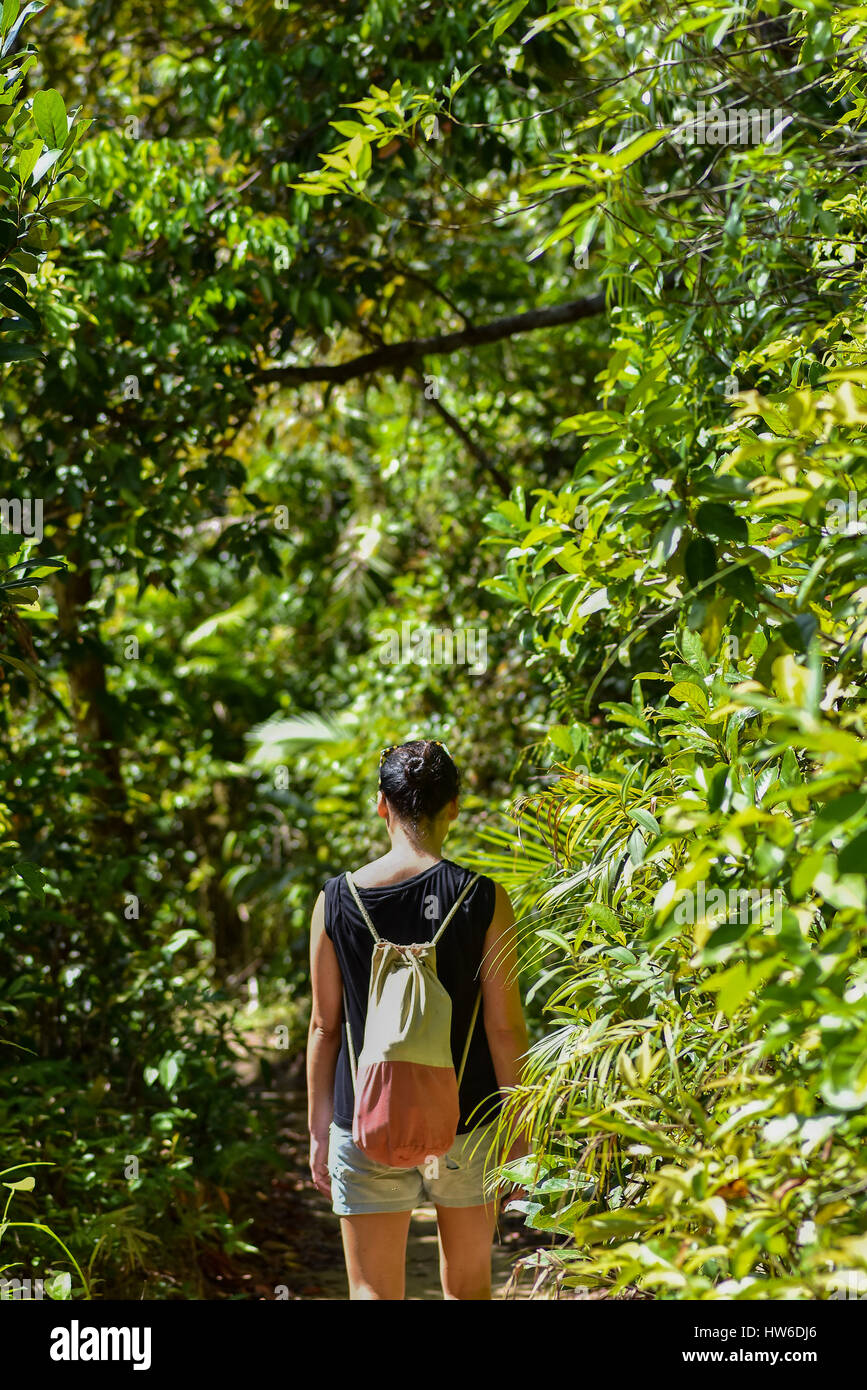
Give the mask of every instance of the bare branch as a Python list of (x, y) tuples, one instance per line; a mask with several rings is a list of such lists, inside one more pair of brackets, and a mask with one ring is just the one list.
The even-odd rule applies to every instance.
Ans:
[[(446, 424), (485, 471), (489, 473), (504, 496), (508, 497), (511, 493), (511, 485), (505, 474), (491, 459), (485, 450), (469, 433), (457, 418), (435, 396), (430, 398), (430, 403)], [(413, 374), (423, 387), (426, 383), (424, 375), (413, 368)]]
[(255, 382), (293, 384), (313, 382), (345, 383), (381, 370), (401, 371), (429, 356), (448, 355), (466, 348), (496, 342), (523, 333), (570, 324), (603, 313), (605, 306), (604, 292), (580, 299), (503, 317), (482, 325), (470, 326), (455, 332), (383, 345), (345, 362), (335, 364), (319, 363), (307, 366), (287, 366), (251, 370), (250, 375)]

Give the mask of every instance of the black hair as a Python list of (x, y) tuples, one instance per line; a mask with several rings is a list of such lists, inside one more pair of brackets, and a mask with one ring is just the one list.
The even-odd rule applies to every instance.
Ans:
[(415, 827), (436, 817), (443, 808), (460, 793), (460, 776), (456, 765), (441, 743), (430, 740), (417, 740), (390, 748), (381, 756), (379, 786), (398, 819)]

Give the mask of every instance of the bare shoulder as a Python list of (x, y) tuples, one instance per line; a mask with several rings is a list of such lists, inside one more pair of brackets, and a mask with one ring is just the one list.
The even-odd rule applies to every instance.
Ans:
[(366, 864), (357, 870), (352, 871), (353, 881), (361, 888), (369, 888), (393, 886), (418, 876), (443, 861), (436, 858), (397, 858), (389, 853)]
[(353, 881), (360, 887), (372, 887), (381, 886), (396, 880), (388, 878), (388, 868), (385, 862), (386, 857), (382, 856), (365, 864), (360, 868), (352, 871)]
[(489, 930), (504, 931), (513, 925), (515, 921), (514, 910), (509, 896), (503, 885), (497, 881), (493, 880), (495, 891), (494, 908)]

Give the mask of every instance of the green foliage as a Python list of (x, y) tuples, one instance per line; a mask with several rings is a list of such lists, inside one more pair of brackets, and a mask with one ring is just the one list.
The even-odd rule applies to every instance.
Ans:
[[(526, 1111), (535, 1131), (527, 1220), (562, 1241), (549, 1253), (553, 1278), (678, 1298), (826, 1297), (865, 1265), (863, 1206), (865, 844), (865, 378), (864, 14), (855, 4), (587, 4), (245, 4), (162, 5), (158, 27), (127, 1), (41, 9), (6, 0), (0, 227), (3, 491), (44, 501), (45, 536), (0, 535), (3, 796), (0, 806), (0, 1009), (19, 1048), (3, 1050), (0, 1136), (13, 1158), (54, 1164), (38, 1193), (14, 1196), (35, 1223), (4, 1235), (23, 1261), (37, 1227), (51, 1222), (99, 1292), (200, 1292), (190, 1258), (199, 1245), (246, 1246), (233, 1190), (277, 1162), (274, 1126), (237, 1083), (236, 999), (249, 975), (263, 981), (262, 1027), (303, 1034), (308, 912), (324, 877), (372, 853), (377, 751), (417, 732), (445, 738), (467, 771), (465, 822), (447, 848), (505, 882), (520, 911), (534, 1052), (507, 1124)], [(384, 639), (404, 626), (485, 630), (486, 668), (383, 660)], [(21, 23), (39, 20), (39, 52), (23, 46)], [(397, 343), (387, 371), (362, 359)], [(498, 815), (517, 793), (516, 827)]]
[[(253, 1100), (236, 1076), (245, 1045), (233, 1022), (251, 975), (262, 987), (264, 1029), (284, 1024), (294, 1053), (304, 1044), (308, 913), (324, 877), (369, 851), (382, 827), (372, 808), (378, 748), (414, 731), (440, 732), (466, 762), (494, 726), (501, 732), (469, 773), (468, 812), (479, 816), (508, 797), (508, 768), (524, 740), (502, 699), (542, 706), (481, 585), (497, 561), (477, 548), (482, 516), (502, 487), (493, 468), (467, 455), (414, 376), (383, 392), (293, 393), (265, 375), (286, 359), (351, 351), (379, 335), (450, 327), (478, 301), (477, 282), (490, 240), (469, 241), (458, 259), (423, 227), (397, 254), (380, 240), (374, 211), (334, 213), (291, 188), (332, 136), (334, 93), (368, 81), (405, 46), (393, 6), (371, 5), (361, 20), (339, 3), (323, 8), (200, 6), (193, 31), (188, 7), (164, 6), (156, 27), (124, 2), (81, 8), (56, 3), (39, 16), (39, 51), (29, 69), (34, 138), (58, 138), (63, 108), (90, 118), (68, 179), (91, 200), (77, 209), (55, 202), (30, 297), (41, 319), (39, 353), (11, 364), (4, 386), (0, 446), (6, 496), (42, 499), (45, 537), (0, 536), (3, 802), (0, 813), (0, 1006), (18, 1049), (1, 1059), (0, 1133), (11, 1154), (57, 1165), (29, 1201), (74, 1250), (98, 1296), (200, 1294), (199, 1248), (246, 1246), (237, 1198), (279, 1161), (274, 1110)], [(556, 393), (500, 399), (501, 355), (494, 347), (481, 374), (459, 362), (451, 386), (521, 467), (545, 468)], [(490, 628), (490, 672), (383, 663), (381, 632), (404, 624)], [(418, 42), (463, 51), (476, 17), (424, 6), (412, 21)], [(508, 257), (488, 282), (493, 311), (519, 303), (535, 272)], [(504, 143), (463, 141), (479, 178), (511, 157)], [(290, 734), (314, 715), (347, 738), (316, 742)], [(266, 1034), (247, 1066), (255, 1080), (276, 1060)], [(405, 80), (428, 84), (434, 55), (418, 53)], [(399, 155), (383, 153), (385, 183), (400, 196)], [(42, 174), (36, 193), (64, 176), (64, 155)], [(418, 164), (418, 200), (427, 200), (427, 165)], [(41, 1269), (38, 1249), (17, 1248)]]
[[(0, 1223), (0, 1242), (9, 1230), (24, 1230), (38, 1232), (47, 1236), (60, 1246), (79, 1278), (76, 1296), (86, 1298), (90, 1296), (87, 1281), (74, 1257), (62, 1241), (50, 1227), (38, 1222), (20, 1222), (7, 1219), (13, 1199), (17, 1193), (31, 1193), (35, 1187), (35, 1178), (31, 1175), (4, 1181), (2, 1185), (7, 1189), (6, 1203)], [(49, 1278), (42, 1278), (42, 1294), (47, 1293), (50, 1299), (63, 1300), (71, 1298), (73, 1293), (70, 1273), (66, 1271), (51, 1272), (49, 1267)], [(23, 1261), (13, 1261), (0, 1267), (4, 1282), (0, 1294), (0, 1298), (11, 1299), (22, 1296), (23, 1289), (15, 1282), (21, 1280), (21, 1275), (7, 1275), (6, 1270), (19, 1268)], [(14, 1165), (0, 1172), (0, 1178), (29, 1167), (45, 1166), (39, 1163), (26, 1163)], [(33, 1297), (31, 1276), (25, 1273), (24, 1278), (30, 1281), (24, 1286)]]
[[(530, 1184), (529, 1223), (569, 1238), (550, 1258), (552, 1274), (567, 1283), (635, 1284), (666, 1297), (825, 1297), (865, 1267), (861, 1146), (864, 1122), (865, 734), (864, 354), (863, 205), (854, 131), (864, 119), (861, 8), (805, 3), (778, 15), (756, 6), (657, 9), (640, 4), (566, 7), (535, 16), (513, 69), (526, 70), (540, 35), (554, 33), (578, 67), (584, 108), (556, 152), (523, 172), (517, 198), (545, 198), (532, 257), (549, 257), (568, 241), (606, 285), (611, 333), (593, 404), (566, 415), (554, 434), (577, 444), (574, 475), (560, 487), (518, 488), (489, 515), (490, 543), (506, 550), (505, 568), (485, 586), (512, 608), (514, 632), (532, 667), (553, 685), (557, 720), (547, 731), (549, 757), (566, 767), (554, 784), (518, 805), (521, 819), (549, 848), (548, 866), (496, 853), (475, 861), (518, 884), (548, 997), (549, 1033), (538, 1042), (505, 1124), (530, 1119), (537, 1151), (519, 1172)], [(412, 142), (419, 113), (454, 120), (453, 107), (395, 85), (360, 104), (367, 128), (347, 130), (306, 186), (371, 197), (372, 161), (361, 154), (393, 129)], [(504, 4), (490, 20), (494, 40), (524, 17), (525, 4)], [(696, 138), (696, 99), (717, 109)], [(684, 931), (683, 901), (692, 904), (692, 930)], [(741, 119), (755, 105), (760, 133)]]
[[(547, 873), (531, 867), (548, 951), (550, 1033), (537, 1046), (508, 1120), (530, 1119), (537, 1150), (520, 1172), (530, 1185), (528, 1223), (569, 1238), (550, 1258), (551, 1277), (570, 1284), (637, 1285), (665, 1298), (838, 1298), (865, 1277), (863, 1137), (867, 1104), (865, 981), (867, 797), (865, 778), (865, 489), (864, 285), (847, 248), (864, 234), (848, 186), (818, 204), (803, 192), (822, 181), (823, 157), (802, 128), (786, 142), (782, 163), (755, 149), (726, 149), (720, 158), (749, 174), (722, 192), (719, 217), (692, 263), (672, 248), (697, 245), (687, 189), (661, 237), (649, 238), (642, 189), (620, 187), (627, 149), (646, 159), (655, 145), (632, 143), (610, 159), (577, 154), (557, 180), (604, 179), (603, 216), (617, 204), (628, 226), (606, 238), (607, 273), (614, 278), (639, 246), (643, 264), (631, 278), (647, 299), (621, 308), (597, 408), (562, 422), (584, 445), (571, 483), (499, 504), (489, 521), (509, 559), (492, 587), (512, 604), (521, 639), (556, 685), (561, 722), (548, 732), (552, 750), (572, 768), (521, 807), (551, 846)], [(691, 300), (678, 303), (655, 273), (665, 241)], [(725, 418), (715, 363), (749, 378)], [(828, 44), (819, 89), (838, 88), (848, 49)], [(816, 61), (805, 8), (791, 17), (793, 39)], [(618, 675), (632, 698), (596, 703), (607, 675)], [(858, 39), (860, 13), (834, 18), (837, 43)], [(654, 37), (659, 58), (681, 40), (677, 23)], [(790, 298), (797, 264), (813, 268), (806, 294)], [(726, 95), (747, 91), (759, 64), (746, 64)], [(829, 108), (831, 125), (859, 118)], [(844, 286), (846, 307), (828, 313)], [(751, 38), (734, 39), (745, 58)]]
[(4, 0), (0, 25), (0, 70), (4, 76), (3, 99), (0, 108), (0, 309), (0, 362), (16, 362), (40, 357), (41, 347), (32, 337), (41, 330), (42, 318), (28, 298), (28, 277), (37, 271), (47, 252), (58, 245), (59, 235), (55, 223), (88, 204), (88, 198), (55, 196), (62, 181), (71, 178), (75, 187), (83, 171), (78, 161), (78, 147), (89, 125), (74, 112), (70, 121), (61, 93), (55, 89), (38, 90), (30, 98), (25, 91), (26, 78), (38, 58), (22, 32), (26, 22), (45, 7), (29, 2), (22, 10), (18, 0)]

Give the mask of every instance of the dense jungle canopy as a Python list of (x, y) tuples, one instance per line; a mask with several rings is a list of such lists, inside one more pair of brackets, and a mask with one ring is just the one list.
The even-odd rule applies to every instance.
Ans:
[(534, 1155), (521, 1166), (537, 1296), (587, 1289), (668, 1299), (823, 1299), (866, 1288), (867, 957), (867, 182), (867, 6), (818, 0), (589, 0), (576, 4), (371, 0), (5, 4), (0, 22), (0, 493), (0, 1124), (7, 1212), (0, 1265), (46, 1277), (52, 1297), (317, 1297), (299, 1250), (304, 1184), (285, 1181), (287, 1096), (297, 1088), (309, 1003), (306, 933), (321, 882), (382, 847), (374, 806), (379, 749), (412, 736), (443, 738), (466, 776), (461, 816), (446, 852), (506, 885), (519, 915), (532, 1059), (509, 1112), (533, 1123)]

